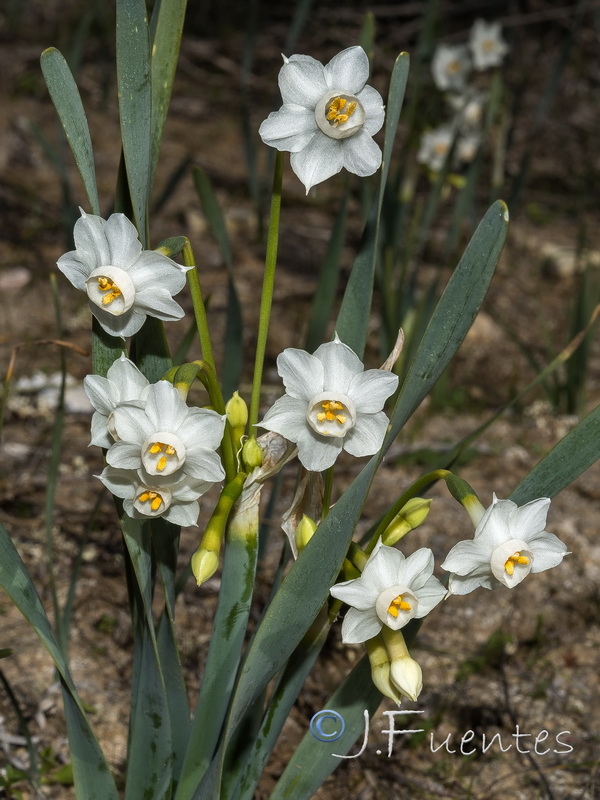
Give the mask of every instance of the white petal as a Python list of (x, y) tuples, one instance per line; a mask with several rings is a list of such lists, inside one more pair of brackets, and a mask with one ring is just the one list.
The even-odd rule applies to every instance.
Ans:
[(90, 301), (89, 304), (91, 312), (96, 318), (104, 330), (111, 336), (126, 338), (135, 334), (140, 330), (146, 319), (146, 314), (136, 313), (135, 308), (121, 315), (116, 316), (100, 308), (94, 303)]
[(314, 186), (326, 180), (340, 171), (344, 165), (341, 144), (343, 140), (333, 139), (319, 132), (314, 136), (309, 145), (300, 152), (291, 154), (290, 163), (294, 172), (306, 188), (306, 194)]
[(105, 263), (126, 269), (135, 263), (142, 251), (142, 246), (139, 240), (137, 230), (131, 221), (122, 213), (114, 213), (108, 219), (104, 230), (110, 250), (110, 260)]
[(135, 308), (138, 313), (140, 312), (159, 319), (169, 321), (178, 320), (184, 317), (185, 313), (181, 307), (172, 297), (168, 290), (161, 288), (151, 287), (136, 292), (135, 299)]
[(277, 370), (283, 381), (288, 395), (294, 398), (309, 401), (313, 396), (322, 392), (324, 385), (324, 372), (322, 362), (316, 357), (302, 350), (293, 348), (287, 348), (277, 357)]
[(198, 448), (187, 452), (184, 467), (183, 467), (186, 474), (197, 480), (214, 483), (222, 481), (225, 475), (219, 456), (216, 452), (206, 449)]
[(490, 572), (482, 569), (465, 576), (460, 576), (455, 574), (451, 574), (449, 579), (448, 594), (461, 595), (467, 594), (480, 587), (492, 589), (500, 585)]
[(514, 509), (509, 522), (510, 538), (522, 539), (529, 543), (529, 537), (545, 530), (547, 516), (551, 502), (550, 498), (540, 498)]
[(354, 456), (359, 457), (372, 455), (380, 449), (386, 433), (389, 421), (384, 412), (379, 412), (375, 414), (358, 414), (355, 427), (350, 430), (344, 438), (344, 450)]
[(90, 444), (104, 448), (108, 448), (113, 444), (113, 440), (108, 431), (107, 426), (107, 417), (97, 411), (92, 415), (91, 428), (91, 435)]
[(418, 609), (415, 616), (420, 619), (426, 615), (443, 599), (446, 594), (446, 589), (436, 578), (432, 576), (426, 582), (418, 591)]
[(492, 550), (507, 540), (513, 538), (523, 538), (522, 536), (518, 537), (514, 537), (510, 530), (510, 520), (517, 507), (513, 501), (507, 500), (498, 500), (495, 496), (492, 504), (485, 512), (474, 534), (475, 540), (480, 539), (485, 542), (485, 546)]
[(142, 463), (140, 447), (133, 443), (122, 441), (118, 441), (111, 446), (106, 455), (107, 464), (117, 469), (136, 470), (141, 467)]
[(343, 166), (350, 172), (359, 176), (364, 177), (375, 173), (381, 165), (382, 159), (382, 154), (380, 148), (371, 137), (369, 133), (363, 128), (355, 135), (345, 139), (341, 140), (341, 145), (343, 160)]
[(185, 422), (184, 428), (177, 432), (186, 444), (186, 447), (194, 445), (199, 445), (206, 450), (216, 450), (219, 446), (223, 437), (226, 416), (222, 416), (211, 410), (199, 408), (188, 409), (188, 413)]
[(332, 596), (353, 607), (362, 611), (375, 607), (378, 594), (377, 590), (370, 586), (361, 578), (357, 578), (333, 586), (330, 590)]
[(138, 291), (158, 287), (169, 292), (169, 294), (174, 295), (181, 291), (186, 284), (186, 272), (190, 269), (181, 266), (171, 259), (156, 251), (144, 251), (128, 271)]
[(354, 376), (348, 389), (348, 395), (355, 404), (357, 412), (367, 413), (371, 414), (382, 410), (386, 399), (394, 393), (398, 385), (398, 376), (385, 370), (371, 369)]
[(134, 443), (140, 448), (151, 431), (151, 424), (143, 409), (131, 403), (126, 403), (115, 407), (113, 419), (115, 429), (120, 440)]
[[(145, 414), (156, 432), (163, 430), (176, 432), (188, 416), (189, 409), (175, 388), (169, 381), (161, 380), (151, 386), (148, 392), (145, 409)], [(122, 435), (119, 428), (116, 429), (120, 437), (124, 439), (127, 438)], [(141, 422), (144, 418), (141, 414), (135, 418)], [(145, 435), (150, 435), (151, 430), (149, 425)]]
[(82, 291), (86, 291), (86, 281), (93, 270), (93, 268), (88, 261), (78, 255), (77, 251), (71, 251), (58, 258), (57, 265), (59, 269), (71, 283), (74, 287)]
[(83, 383), (85, 392), (93, 407), (107, 417), (112, 411), (115, 406), (120, 400), (120, 394), (116, 386), (107, 378), (96, 375), (87, 375), (84, 379)]
[(383, 126), (385, 118), (385, 108), (383, 102), (383, 98), (377, 90), (367, 84), (358, 94), (357, 97), (363, 107), (365, 115), (364, 129), (368, 134), (372, 136), (378, 132)]
[(531, 571), (537, 573), (554, 567), (561, 563), (564, 556), (569, 554), (566, 545), (557, 537), (553, 534), (547, 532), (543, 532), (531, 537), (527, 541), (528, 545), (533, 556), (533, 563)]
[(375, 549), (364, 568), (362, 575), (362, 579), (370, 585), (372, 585), (378, 594), (385, 589), (404, 582), (398, 579), (404, 567), (405, 559), (403, 554), (395, 548), (382, 545), (375, 551)]
[(99, 477), (102, 482), (109, 490), (114, 495), (122, 499), (127, 499), (131, 500), (134, 496), (138, 480), (137, 475), (134, 471), (111, 468), (107, 466)]
[(402, 585), (407, 585), (414, 594), (425, 585), (432, 575), (434, 566), (434, 559), (432, 551), (428, 548), (421, 548), (406, 558), (399, 576), (398, 583)]
[(276, 401), (266, 414), (259, 426), (279, 434), (290, 441), (295, 443), (304, 431), (309, 428), (306, 418), (307, 405), (305, 401), (285, 395)]
[(259, 128), (259, 133), (264, 143), (281, 151), (298, 152), (308, 145), (318, 129), (315, 120), (315, 116), (313, 111), (297, 105), (284, 105), (277, 112), (272, 112)]
[(283, 103), (300, 105), (308, 109), (314, 109), (318, 100), (327, 90), (327, 85), (325, 81), (323, 64), (311, 57), (303, 55), (292, 55), (280, 70), (278, 81)]
[[(298, 448), (298, 457), (303, 466), (310, 471), (319, 472), (329, 468), (333, 465), (342, 449), (343, 438), (335, 437), (322, 437), (312, 431), (306, 424), (297, 439), (296, 443)], [(281, 434), (287, 437), (287, 434)]]
[(346, 49), (338, 54), (325, 66), (324, 71), (325, 80), (329, 89), (341, 91), (347, 94), (356, 95), (362, 90), (369, 76), (369, 62), (367, 54), (361, 46), (354, 46)]
[(113, 362), (107, 373), (107, 378), (115, 384), (119, 389), (119, 401), (136, 400), (141, 400), (145, 389), (149, 386), (149, 382), (132, 361), (122, 354), (120, 358)]
[(351, 607), (346, 614), (342, 624), (342, 639), (345, 644), (356, 644), (364, 642), (376, 636), (381, 630), (382, 624), (374, 610), (370, 611), (359, 611)]
[(110, 265), (110, 250), (105, 231), (106, 221), (99, 216), (84, 214), (76, 221), (73, 234), (75, 244), (79, 257), (86, 261), (90, 267), (90, 272), (100, 266)]
[(339, 392), (343, 394), (349, 395), (349, 388), (354, 377), (358, 374), (363, 372), (363, 364), (351, 348), (337, 340), (323, 344), (315, 351), (314, 355), (323, 365), (324, 376), (323, 391)]
[(191, 526), (196, 524), (198, 519), (200, 509), (197, 500), (189, 503), (179, 504), (172, 503), (166, 512), (162, 516), (171, 523), (183, 527)]
[(485, 568), (490, 572), (489, 560), (491, 553), (478, 545), (477, 540), (464, 540), (452, 547), (441, 566), (444, 570), (462, 575), (467, 575), (471, 572)]

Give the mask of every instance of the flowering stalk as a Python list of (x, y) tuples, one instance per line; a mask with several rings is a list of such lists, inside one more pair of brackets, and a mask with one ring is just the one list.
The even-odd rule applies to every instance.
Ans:
[(246, 477), (245, 473), (239, 472), (233, 480), (225, 486), (214, 511), (207, 525), (198, 548), (192, 557), (192, 570), (199, 586), (211, 577), (217, 571), (222, 541), (232, 507), (241, 494)]
[(188, 276), (189, 287), (193, 305), (195, 318), (200, 341), (203, 359), (209, 364), (216, 373), (216, 368), (204, 302), (203, 300), (195, 258), (189, 239), (185, 236), (185, 243), (182, 249), (182, 255), (185, 267), (191, 267)]
[(251, 399), (249, 415), (249, 429), (251, 439), (257, 438), (254, 427), (258, 421), (262, 376), (270, 318), (277, 256), (281, 202), (281, 194), (284, 158), (283, 152), (279, 151), (276, 156), (272, 195), (263, 284), (260, 309), (259, 323)]

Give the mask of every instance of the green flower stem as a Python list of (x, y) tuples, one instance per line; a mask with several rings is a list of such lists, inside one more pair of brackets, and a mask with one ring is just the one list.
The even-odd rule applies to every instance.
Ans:
[(277, 255), (281, 204), (281, 193), (284, 157), (283, 152), (279, 151), (276, 156), (267, 245), (265, 264), (265, 269), (261, 299), (259, 323), (252, 390), (249, 417), (249, 434), (251, 438), (255, 438), (255, 426), (258, 421), (262, 377), (272, 302)]
[(218, 501), (217, 505), (208, 522), (201, 540), (200, 548), (219, 553), (230, 514), (234, 504), (241, 494), (246, 477), (246, 473), (239, 472), (236, 477), (225, 486)]
[(187, 274), (188, 280), (201, 347), (203, 359), (211, 366), (216, 374), (216, 368), (205, 308), (197, 269), (196, 262), (190, 241), (185, 236), (185, 243), (182, 249), (182, 255), (185, 267), (192, 267)]
[(362, 572), (368, 560), (368, 556), (360, 547), (357, 543), (351, 542), (348, 550), (347, 557), (350, 562), (361, 572)]
[(322, 520), (326, 518), (329, 512), (331, 501), (334, 473), (334, 464), (331, 467), (327, 469), (325, 473), (324, 492), (323, 501)]

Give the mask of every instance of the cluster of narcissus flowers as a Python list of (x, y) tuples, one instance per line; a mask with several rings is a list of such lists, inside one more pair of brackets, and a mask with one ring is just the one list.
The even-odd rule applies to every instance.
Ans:
[(494, 494), (492, 505), (486, 511), (481, 507), (471, 511), (471, 517), (478, 520), (473, 540), (459, 542), (451, 549), (441, 566), (450, 573), (447, 590), (433, 575), (434, 557), (429, 549), (423, 548), (406, 557), (397, 549), (378, 542), (359, 577), (334, 585), (331, 590), (331, 595), (349, 606), (342, 625), (342, 637), (345, 644), (365, 643), (370, 656), (374, 681), (386, 695), (398, 702), (402, 693), (415, 700), (423, 683), (420, 669), (408, 653), (400, 631), (412, 620), (424, 617), (445, 597), (455, 594), (467, 594), (480, 587), (491, 589), (501, 586), (514, 588), (530, 573), (537, 573), (559, 565), (568, 549), (555, 535), (544, 530), (550, 502), (549, 498), (540, 498), (520, 507), (510, 500), (498, 500)]
[(480, 71), (500, 66), (508, 50), (508, 46), (502, 37), (500, 23), (489, 23), (478, 18), (472, 27), (468, 44), (448, 45), (442, 44), (437, 47), (432, 60), (432, 71), (434, 82), (439, 89), (448, 93), (447, 99), (453, 114), (452, 119), (423, 134), (417, 156), (418, 162), (425, 165), (434, 172), (441, 171), (454, 143), (454, 160), (456, 166), (472, 162), (477, 154), (482, 138), (483, 113), (487, 99), (487, 94), (468, 84), (473, 69)]
[(198, 500), (211, 485), (223, 480), (224, 472), (217, 451), (223, 435), (225, 418), (210, 410), (188, 407), (175, 387), (166, 380), (151, 385), (129, 359), (122, 355), (108, 370), (107, 377), (87, 376), (83, 385), (95, 410), (92, 425), (92, 443), (107, 448), (106, 459), (108, 465), (99, 477), (114, 495), (122, 499), (125, 512), (131, 517), (142, 518), (162, 517), (177, 525), (188, 526), (196, 523), (199, 512)]

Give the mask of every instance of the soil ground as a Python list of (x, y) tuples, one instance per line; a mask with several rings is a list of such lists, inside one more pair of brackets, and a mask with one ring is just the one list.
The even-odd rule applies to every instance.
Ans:
[[(573, 552), (557, 569), (531, 577), (512, 592), (484, 592), (445, 602), (426, 620), (412, 653), (422, 665), (425, 685), (418, 703), (405, 706), (423, 714), (402, 720), (405, 727), (424, 728), (427, 736), (400, 737), (387, 758), (385, 702), (373, 718), (366, 752), (342, 765), (315, 796), (323, 800), (399, 798), (542, 798), (591, 800), (600, 796), (600, 702), (597, 653), (600, 642), (600, 548), (597, 537), (600, 466), (596, 464), (554, 499), (547, 525)], [(536, 109), (574, 19), (575, 5), (531, 2), (498, 9), (512, 49), (504, 71), (514, 104), (506, 162), (505, 197), (513, 192), (528, 144), (536, 138), (523, 199), (512, 211), (509, 238), (485, 304), (441, 388), (423, 403), (390, 452), (374, 486), (360, 527), (367, 528), (408, 483), (436, 465), (436, 456), (478, 426), (536, 375), (515, 333), (542, 366), (569, 341), (570, 318), (582, 279), (573, 257), (583, 241), (592, 264), (600, 250), (597, 192), (600, 152), (598, 132), (598, 30), (589, 9), (567, 58), (549, 116), (535, 129)], [(44, 507), (54, 416), (52, 393), (44, 381), (25, 385), (39, 369), (47, 378), (60, 370), (55, 319), (48, 277), (63, 251), (74, 208), (85, 201), (36, 64), (41, 50), (52, 44), (68, 51), (78, 20), (78, 11), (49, 2), (4, 12), (1, 50), (0, 205), (3, 221), (0, 237), (0, 356), (5, 371), (13, 348), (19, 348), (2, 444), (0, 519), (11, 534), (49, 611), (51, 598), (45, 551)], [(200, 10), (190, 11), (157, 180), (157, 197), (186, 158), (207, 170), (225, 211), (234, 249), (236, 278), (244, 310), (247, 355), (253, 352), (264, 251), (248, 189), (241, 128), (240, 65), (245, 26), (243, 11), (232, 4), (230, 18), (209, 3), (202, 5), (208, 24), (200, 27)], [(71, 634), (72, 672), (112, 767), (122, 772), (126, 753), (131, 639), (120, 533), (110, 498), (104, 498), (84, 549)], [(62, 602), (67, 594), (72, 567), (98, 495), (102, 454), (88, 445), (90, 414), (82, 403), (80, 383), (89, 370), (89, 315), (82, 297), (58, 276), (69, 374), (72, 378), (52, 525), (56, 587)], [(300, 346), (317, 274), (343, 182), (336, 177), (308, 195), (288, 168), (285, 175), (281, 241), (264, 407), (281, 393), (274, 357), (287, 346)], [(492, 492), (505, 498), (545, 453), (577, 423), (578, 415), (565, 413), (565, 392), (557, 408), (541, 388), (527, 395), (478, 439), (460, 472), (489, 504)], [(0, 593), (0, 647), (15, 651), (0, 663), (35, 737), (36, 748), (50, 759), (49, 776), (69, 760), (61, 700), (51, 661), (7, 597)], [(108, 19), (93, 21), (78, 77), (94, 140), (100, 195), (108, 215), (119, 160), (117, 107)], [(226, 301), (223, 260), (207, 229), (189, 172), (152, 220), (152, 242), (186, 232), (196, 248), (216, 343), (222, 339)], [(363, 650), (342, 645), (337, 625), (294, 709), (255, 797), (266, 799), (310, 721)], [(219, 582), (216, 577), (199, 590), (190, 581), (177, 605), (181, 652), (192, 703), (208, 645)], [(258, 35), (250, 89), (253, 129), (276, 105), (275, 80), (290, 19), (283, 11), (266, 15)], [(296, 49), (326, 60), (357, 39), (365, 9), (358, 4), (346, 13), (318, 3)], [(373, 84), (384, 93), (395, 54), (414, 45), (424, 8), (376, 7), (377, 39)], [(440, 561), (453, 543), (470, 535), (464, 511), (437, 485), (430, 517), (402, 550), (430, 546)], [(0, 690), (0, 767), (27, 765), (27, 756), (12, 703)], [(464, 41), (473, 18), (490, 13), (489, 4), (473, 2), (467, 13), (448, 3), (439, 29), (447, 42)], [(439, 273), (440, 243), (455, 195), (449, 192), (421, 269), (423, 288)], [(600, 397), (600, 350), (595, 333), (590, 340), (581, 412), (593, 409)], [(257, 584), (257, 614), (265, 600), (282, 541), (273, 534)], [(360, 207), (354, 197), (342, 265), (345, 279), (358, 245)], [(182, 566), (198, 544), (200, 527), (182, 533)], [(49, 781), (38, 796), (72, 799), (73, 789)], [(339, 478), (345, 486), (363, 465), (349, 458), (340, 462)], [(23, 781), (0, 797), (35, 797)], [(66, 164), (67, 181), (61, 180), (44, 143)], [(374, 343), (365, 355), (368, 367), (381, 363)], [(184, 324), (169, 331), (174, 347), (183, 339)], [(502, 739), (483, 754), (479, 743), (496, 735)], [(267, 155), (257, 141), (261, 172)], [(248, 372), (240, 391), (248, 398)], [(416, 198), (427, 190), (423, 175)]]

